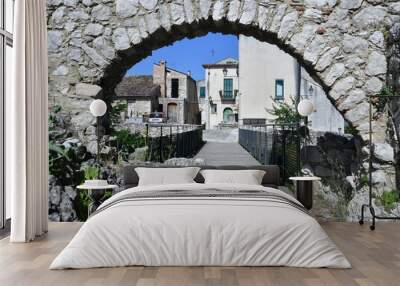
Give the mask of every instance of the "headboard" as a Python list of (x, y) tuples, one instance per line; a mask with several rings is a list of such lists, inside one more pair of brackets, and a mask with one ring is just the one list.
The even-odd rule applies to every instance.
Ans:
[[(277, 188), (280, 183), (280, 170), (279, 166), (275, 165), (269, 165), (247, 166), (241, 166), (232, 165), (228, 166), (198, 166), (203, 170), (209, 169), (226, 170), (265, 170), (266, 173), (262, 181), (262, 185), (268, 187)], [(126, 189), (138, 186), (139, 179), (138, 175), (135, 170), (136, 167), (142, 167), (137, 165), (127, 165), (123, 167), (123, 189)], [(204, 183), (204, 177), (199, 173), (194, 180), (198, 183)], [(181, 167), (163, 166), (155, 167), (156, 168), (179, 168)]]

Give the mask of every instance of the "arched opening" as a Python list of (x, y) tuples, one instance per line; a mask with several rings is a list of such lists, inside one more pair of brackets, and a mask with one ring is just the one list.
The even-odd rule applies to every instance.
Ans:
[(292, 56), (299, 62), (318, 84), (320, 84), (328, 95), (330, 88), (323, 82), (312, 64), (304, 58), (304, 56), (292, 46), (279, 39), (277, 34), (269, 31), (263, 30), (255, 26), (245, 25), (238, 23), (231, 23), (224, 19), (218, 21), (208, 20), (202, 20), (189, 24), (185, 23), (180, 25), (174, 26), (168, 31), (163, 28), (158, 29), (143, 39), (139, 44), (130, 46), (130, 48), (118, 51), (115, 58), (107, 65), (103, 68), (104, 72), (99, 79), (97, 83), (103, 88), (103, 97), (113, 96), (115, 87), (123, 78), (127, 70), (143, 59), (151, 55), (153, 51), (172, 44), (185, 38), (191, 39), (204, 36), (210, 33), (220, 33), (228, 35), (243, 35), (255, 38), (260, 41), (275, 45), (280, 49)]
[(234, 123), (235, 121), (235, 117), (233, 113), (233, 110), (232, 109), (228, 107), (229, 108), (225, 108), (223, 112), (223, 121), (225, 124)]

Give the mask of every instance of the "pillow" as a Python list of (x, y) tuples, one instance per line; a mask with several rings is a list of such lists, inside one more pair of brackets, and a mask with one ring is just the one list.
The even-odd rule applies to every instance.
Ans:
[(172, 184), (176, 184), (195, 183), (194, 180), (200, 169), (200, 168), (196, 167), (178, 168), (149, 168), (139, 167), (134, 169), (138, 175), (139, 179), (138, 186), (161, 185)]
[(266, 172), (261, 170), (203, 170), (199, 173), (204, 177), (206, 184), (215, 183), (229, 183), (240, 184), (257, 185), (261, 185), (264, 176)]

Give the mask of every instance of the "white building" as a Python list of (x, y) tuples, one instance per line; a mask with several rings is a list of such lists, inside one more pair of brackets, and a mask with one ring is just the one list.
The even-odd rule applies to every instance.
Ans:
[(344, 130), (344, 119), (331, 103), (323, 90), (297, 62), (295, 58), (284, 52), (274, 45), (259, 41), (252, 37), (239, 36), (239, 52), (240, 96), (239, 107), (240, 105), (239, 120), (240, 124), (273, 122), (274, 116), (270, 113), (275, 103), (284, 101), (291, 104), (300, 91), (301, 96), (309, 96), (314, 103), (315, 111), (309, 118), (311, 127), (315, 130), (322, 131), (340, 132)]
[(203, 65), (205, 72), (205, 83), (206, 87), (205, 102), (208, 102), (208, 114), (205, 113), (206, 119), (202, 119), (206, 124), (206, 128), (216, 128), (222, 125), (235, 125), (238, 120), (238, 114), (239, 110), (238, 106), (239, 100), (239, 88), (238, 65), (238, 60), (231, 58), (227, 58), (216, 63)]

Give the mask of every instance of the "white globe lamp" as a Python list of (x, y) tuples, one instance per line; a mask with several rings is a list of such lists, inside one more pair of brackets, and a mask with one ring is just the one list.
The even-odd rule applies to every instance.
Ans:
[(100, 165), (100, 117), (102, 117), (107, 111), (107, 107), (106, 103), (103, 100), (97, 99), (90, 104), (90, 111), (93, 116), (96, 117), (97, 121), (97, 147), (97, 164)]
[(103, 100), (97, 99), (93, 101), (90, 106), (90, 111), (92, 115), (96, 117), (100, 117), (104, 115), (105, 114), (107, 110), (107, 106), (105, 102)]
[(312, 114), (312, 113), (314, 110), (314, 106), (311, 100), (307, 99), (303, 99), (305, 100), (300, 101), (298, 105), (298, 112), (301, 116), (306, 117), (307, 117)]

